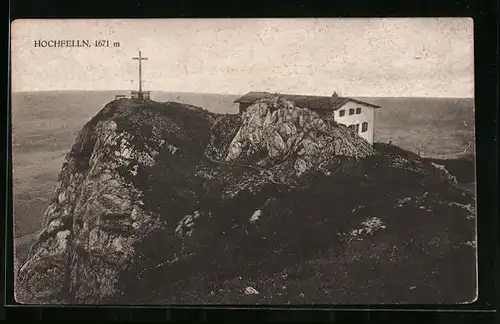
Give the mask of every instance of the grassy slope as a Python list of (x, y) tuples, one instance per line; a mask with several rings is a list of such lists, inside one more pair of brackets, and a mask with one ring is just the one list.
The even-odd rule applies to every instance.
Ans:
[[(144, 276), (135, 294), (139, 299), (133, 302), (166, 304), (185, 303), (307, 303), (433, 303), (446, 302), (450, 303), (471, 301), (475, 295), (475, 249), (463, 243), (474, 239), (474, 224), (463, 210), (446, 205), (450, 201), (471, 205), (473, 198), (447, 183), (428, 177), (422, 177), (403, 169), (388, 167), (395, 154), (414, 160), (419, 158), (395, 147), (376, 145), (383, 154), (364, 161), (344, 161), (335, 176), (313, 178), (310, 187), (282, 193), (272, 191), (219, 202), (220, 206), (212, 218), (228, 223), (222, 226), (211, 221), (199, 225), (195, 231), (204, 231), (197, 244), (200, 253), (188, 262), (169, 267), (158, 268)], [(365, 218), (379, 216), (387, 225), (386, 229), (358, 240), (348, 241), (339, 240), (337, 234), (356, 228)], [(249, 215), (269, 197), (276, 199), (267, 206), (256, 230), (244, 226)], [(246, 295), (243, 291), (249, 285), (260, 291), (259, 295)], [(412, 203), (397, 208), (396, 200), (412, 197)], [(166, 246), (161, 235), (150, 246)], [(428, 164), (427, 169), (431, 172), (435, 169)]]
[(474, 182), (475, 180), (475, 161), (473, 157), (467, 156), (462, 157), (464, 158), (454, 159), (444, 159), (428, 158), (428, 160), (440, 165), (442, 165), (453, 175), (457, 177), (457, 181), (462, 184)]

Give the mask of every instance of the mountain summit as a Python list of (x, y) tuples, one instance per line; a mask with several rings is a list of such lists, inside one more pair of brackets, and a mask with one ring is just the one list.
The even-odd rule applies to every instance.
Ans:
[(124, 99), (112, 101), (82, 128), (65, 160), (53, 197), (44, 215), (42, 230), (18, 272), (15, 288), (17, 301), (25, 303), (138, 303), (165, 304), (188, 303), (320, 303), (463, 302), (473, 300), (475, 295), (474, 198), (454, 185), (452, 178), (445, 170), (407, 151), (382, 143), (369, 144), (348, 128), (332, 120), (277, 96), (257, 102), (240, 115), (217, 115), (198, 107), (172, 102), (161, 103)]

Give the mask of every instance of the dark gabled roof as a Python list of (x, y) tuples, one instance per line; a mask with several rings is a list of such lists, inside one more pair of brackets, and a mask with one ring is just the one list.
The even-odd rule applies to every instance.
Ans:
[(351, 101), (370, 106), (376, 108), (380, 108), (380, 106), (365, 102), (356, 99), (345, 97), (332, 97), (322, 96), (302, 95), (280, 94), (274, 94), (267, 92), (250, 92), (234, 101), (236, 103), (243, 103), (252, 104), (261, 99), (270, 99), (277, 95), (287, 100), (294, 102), (297, 106), (307, 108), (314, 110), (317, 109), (334, 110), (338, 109), (346, 103), (346, 102)]

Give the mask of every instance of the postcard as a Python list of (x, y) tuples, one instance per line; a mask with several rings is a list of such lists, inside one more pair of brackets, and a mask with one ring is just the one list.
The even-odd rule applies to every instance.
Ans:
[(175, 305), (263, 305), (460, 304), (473, 302), (478, 296), (477, 279), (473, 20), (466, 18), (289, 18), (277, 19), (19, 19), (11, 23), (11, 107), (15, 300), (22, 304)]

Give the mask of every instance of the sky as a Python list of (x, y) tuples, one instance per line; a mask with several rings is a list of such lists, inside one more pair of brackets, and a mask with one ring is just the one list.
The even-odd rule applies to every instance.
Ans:
[[(470, 18), (340, 18), (309, 19), (214, 19), (54, 20), (15, 20), (11, 26), (11, 51), (12, 91), (81, 90), (128, 90), (137, 88), (138, 61), (132, 59), (140, 51), (149, 59), (143, 62), (144, 90), (158, 91), (242, 94), (251, 91), (264, 91), (299, 94), (331, 95), (335, 91), (341, 95), (392, 97), (474, 97), (473, 22)], [(120, 47), (63, 48), (34, 47), (35, 40), (107, 40), (111, 43), (120, 42)]]

